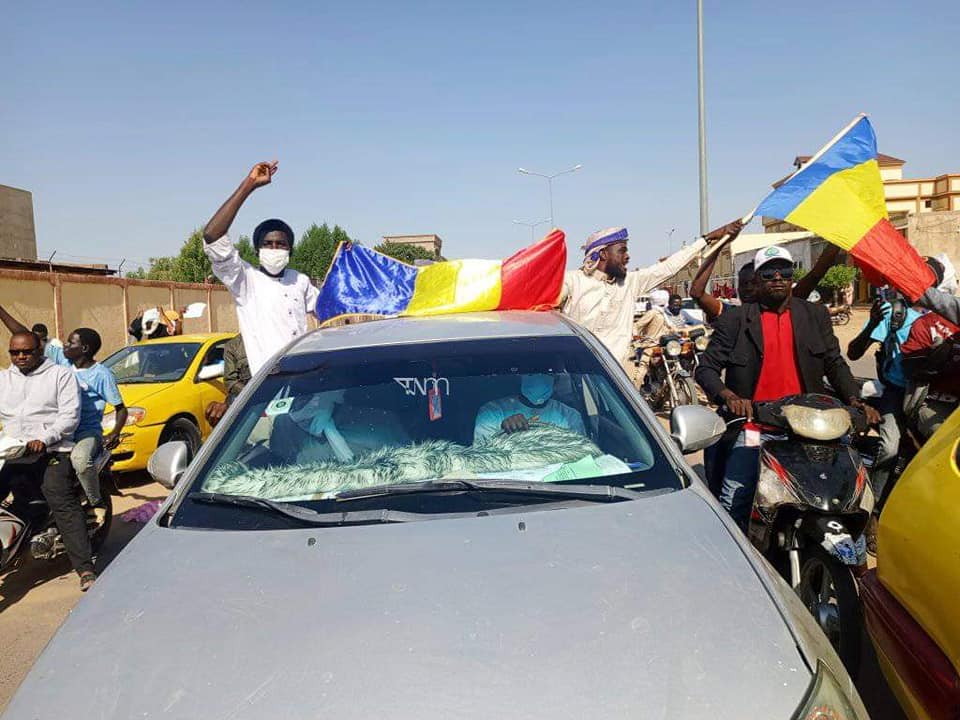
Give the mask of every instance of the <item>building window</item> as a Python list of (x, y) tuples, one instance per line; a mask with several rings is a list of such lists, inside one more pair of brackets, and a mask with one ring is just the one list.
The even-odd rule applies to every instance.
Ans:
[(929, 199), (924, 201), (924, 208), (929, 209), (932, 207), (932, 200)]

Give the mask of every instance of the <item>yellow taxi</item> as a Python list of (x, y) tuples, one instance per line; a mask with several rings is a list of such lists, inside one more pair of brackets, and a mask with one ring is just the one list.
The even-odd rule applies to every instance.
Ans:
[[(116, 376), (128, 415), (119, 446), (112, 453), (113, 471), (124, 472), (145, 469), (150, 456), (159, 445), (167, 441), (180, 440), (187, 443), (191, 457), (212, 430), (204, 415), (204, 410), (210, 402), (224, 400), (226, 393), (223, 377), (224, 346), (236, 333), (212, 333), (183, 335), (144, 341), (124, 348), (102, 361)], [(112, 407), (107, 405), (102, 426), (106, 435), (115, 428), (115, 414)]]
[(898, 481), (883, 510), (879, 526), (877, 568), (864, 577), (861, 590), (868, 633), (876, 649), (882, 671), (909, 718), (931, 720), (960, 718), (960, 543), (960, 410), (954, 412), (918, 453)]

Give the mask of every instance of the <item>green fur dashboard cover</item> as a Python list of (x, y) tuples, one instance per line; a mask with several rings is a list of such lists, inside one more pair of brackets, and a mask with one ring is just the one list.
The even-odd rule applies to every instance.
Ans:
[(420, 481), (458, 475), (527, 470), (562, 463), (572, 463), (587, 457), (598, 457), (603, 453), (594, 443), (580, 434), (549, 424), (533, 424), (528, 430), (511, 434), (500, 433), (485, 441), (466, 446), (449, 441), (435, 440), (398, 447), (386, 447), (343, 463), (333, 460), (251, 469), (238, 462), (221, 464), (209, 475), (203, 486), (204, 491), (272, 499), (319, 499), (345, 491), (378, 485)]

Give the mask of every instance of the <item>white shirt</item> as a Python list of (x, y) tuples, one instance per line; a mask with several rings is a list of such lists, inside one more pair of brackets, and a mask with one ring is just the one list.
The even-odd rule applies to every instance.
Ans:
[(227, 234), (213, 242), (204, 244), (204, 250), (211, 261), (214, 274), (222, 281), (235, 299), (239, 325), (251, 374), (255, 374), (271, 357), (294, 339), (307, 333), (306, 315), (314, 312), (319, 293), (307, 276), (288, 268), (277, 278), (272, 277), (242, 260)]
[(580, 269), (566, 272), (561, 297), (561, 308), (563, 312), (592, 332), (611, 352), (618, 361), (626, 360), (630, 351), (635, 304), (638, 297), (660, 286), (683, 269), (708, 246), (702, 238), (663, 261), (648, 267), (628, 272), (625, 278), (615, 280), (599, 270), (588, 276)]
[(474, 443), (483, 442), (502, 430), (501, 425), (504, 420), (517, 414), (523, 414), (528, 420), (536, 416), (540, 422), (547, 423), (585, 435), (586, 430), (580, 413), (568, 406), (550, 398), (542, 407), (534, 407), (523, 402), (518, 397), (508, 397), (498, 400), (489, 402), (483, 405), (478, 412), (475, 423)]

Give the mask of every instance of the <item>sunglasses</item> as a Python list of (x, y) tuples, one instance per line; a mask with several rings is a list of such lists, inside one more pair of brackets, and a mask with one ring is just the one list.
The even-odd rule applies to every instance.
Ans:
[(794, 267), (788, 267), (784, 268), (762, 268), (756, 272), (762, 281), (771, 281), (775, 279), (778, 274), (782, 279), (787, 280), (792, 279), (794, 274)]
[(28, 356), (34, 354), (38, 349), (10, 349), (8, 352), (11, 357), (18, 356)]

